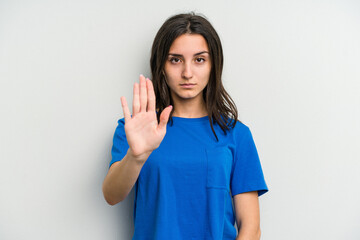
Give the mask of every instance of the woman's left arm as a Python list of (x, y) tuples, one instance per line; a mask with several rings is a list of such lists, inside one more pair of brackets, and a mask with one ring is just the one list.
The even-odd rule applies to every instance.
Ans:
[(237, 236), (236, 240), (259, 240), (261, 235), (260, 226), (260, 214), (258, 196), (258, 191), (252, 191), (254, 192), (249, 192), (238, 194), (234, 196), (234, 202), (236, 218), (238, 228), (239, 232)]

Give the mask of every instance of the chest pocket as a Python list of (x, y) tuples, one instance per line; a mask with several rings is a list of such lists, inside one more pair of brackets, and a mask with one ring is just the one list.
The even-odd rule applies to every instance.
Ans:
[(232, 166), (232, 158), (233, 160), (232, 154), (229, 148), (225, 147), (217, 147), (219, 148), (207, 149), (206, 148), (207, 166), (207, 188), (220, 188), (225, 189), (229, 191), (230, 179), (231, 172)]

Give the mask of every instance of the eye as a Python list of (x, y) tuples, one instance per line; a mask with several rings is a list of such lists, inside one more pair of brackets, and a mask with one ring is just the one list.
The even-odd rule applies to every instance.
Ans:
[(198, 59), (197, 57), (195, 61), (198, 63), (201, 63), (205, 61), (205, 59), (200, 57), (198, 57)]
[(171, 57), (170, 60), (171, 63), (175, 64), (180, 62), (181, 60), (179, 58), (175, 57)]

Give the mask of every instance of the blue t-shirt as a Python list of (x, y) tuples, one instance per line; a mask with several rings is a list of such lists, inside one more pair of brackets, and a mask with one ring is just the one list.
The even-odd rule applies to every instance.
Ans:
[[(235, 127), (225, 135), (218, 124), (213, 125), (220, 142), (217, 142), (210, 125), (208, 117), (196, 118), (189, 118), (173, 117), (173, 126), (168, 122), (166, 135), (158, 148), (153, 151), (141, 169), (139, 176), (134, 186), (135, 190), (134, 211), (134, 240), (157, 239), (187, 240), (236, 239), (235, 214), (231, 199), (234, 195), (251, 191), (258, 191), (259, 196), (268, 191), (264, 178), (256, 147), (249, 128), (238, 120)], [(122, 159), (127, 154), (128, 146), (124, 129), (124, 117), (118, 121), (113, 141), (111, 164)]]

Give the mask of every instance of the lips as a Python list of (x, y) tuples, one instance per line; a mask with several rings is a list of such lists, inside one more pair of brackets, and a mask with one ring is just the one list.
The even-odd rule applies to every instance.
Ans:
[(185, 84), (181, 84), (179, 85), (185, 88), (191, 88), (195, 86), (196, 84), (191, 83), (187, 83)]

